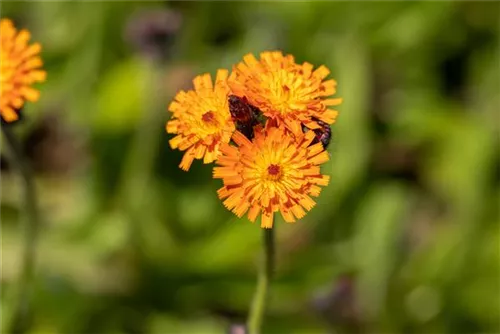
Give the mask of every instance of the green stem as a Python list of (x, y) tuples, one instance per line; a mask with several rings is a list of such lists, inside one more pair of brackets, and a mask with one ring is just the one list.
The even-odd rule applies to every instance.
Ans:
[(32, 172), (22, 153), (23, 152), (14, 134), (9, 126), (3, 124), (2, 129), (10, 160), (13, 166), (19, 173), (21, 177), (24, 200), (24, 206), (23, 210), (24, 216), (24, 239), (21, 268), (12, 316), (9, 323), (8, 333), (25, 333), (28, 329), (28, 319), (30, 315), (31, 297), (33, 290), (33, 283), (35, 260), (35, 253), (39, 222), (39, 215), (36, 197), (35, 185)]
[(275, 249), (274, 242), (274, 228), (269, 229), (263, 229), (263, 237), (264, 255), (259, 268), (258, 280), (256, 289), (251, 306), (247, 324), (249, 332), (249, 334), (259, 334), (260, 332), (265, 312), (270, 282), (273, 274)]

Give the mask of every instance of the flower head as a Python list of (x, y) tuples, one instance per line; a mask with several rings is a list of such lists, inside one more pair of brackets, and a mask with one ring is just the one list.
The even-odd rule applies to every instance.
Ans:
[(320, 186), (328, 185), (329, 177), (320, 173), (320, 165), (329, 160), (329, 155), (324, 149), (321, 143), (311, 144), (315, 136), (311, 130), (297, 138), (288, 135), (284, 127), (267, 127), (263, 129), (256, 128), (254, 139), (251, 141), (239, 132), (235, 132), (233, 139), (237, 147), (226, 144), (221, 147), (221, 154), (216, 163), (220, 166), (214, 168), (214, 178), (219, 178), (223, 180), (224, 186), (218, 190), (218, 194), (221, 199), (225, 199), (224, 205), (239, 217), (243, 216), (248, 210), (248, 219), (253, 222), (262, 211), (261, 227), (272, 228), (274, 212), (280, 211), (286, 222), (294, 222), (296, 218), (301, 219), (316, 204), (309, 196), (318, 196), (321, 190)]
[(335, 94), (336, 83), (333, 79), (324, 81), (330, 72), (324, 65), (313, 71), (313, 67), (310, 63), (296, 64), (292, 55), (283, 56), (282, 52), (276, 51), (274, 52), (262, 52), (258, 61), (251, 53), (244, 56), (244, 61), (236, 65), (230, 78), (229, 84), (234, 94), (241, 97), (245, 96), (251, 104), (262, 111), (264, 115), (275, 121), (278, 125), (283, 124), (295, 135), (300, 135), (302, 124), (312, 129), (316, 129), (320, 127), (314, 119), (330, 124), (334, 122), (338, 112), (327, 108), (341, 103), (341, 99), (326, 99), (325, 97)]
[(34, 102), (38, 100), (40, 92), (30, 86), (34, 83), (46, 81), (46, 72), (40, 69), (43, 64), (39, 55), (42, 46), (38, 43), (27, 45), (30, 38), (30, 33), (26, 30), (17, 31), (10, 19), (2, 19), (0, 22), (0, 115), (2, 120), (6, 122), (13, 122), (19, 118), (18, 112), (23, 106), (26, 101)]
[(220, 69), (217, 73), (214, 86), (209, 74), (200, 75), (193, 80), (194, 90), (180, 91), (175, 97), (174, 101), (170, 104), (169, 109), (173, 114), (172, 118), (166, 125), (166, 131), (177, 135), (169, 141), (171, 148), (186, 151), (179, 166), (183, 170), (188, 171), (194, 159), (203, 159), (204, 163), (211, 163), (217, 158), (221, 144), (229, 142), (235, 129), (228, 108), (228, 100), (229, 88), (227, 84), (228, 71)]

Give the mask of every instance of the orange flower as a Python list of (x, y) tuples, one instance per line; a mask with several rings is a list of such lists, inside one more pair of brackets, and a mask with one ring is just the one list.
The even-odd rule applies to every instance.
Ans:
[(214, 168), (214, 178), (219, 178), (223, 180), (224, 186), (218, 190), (218, 194), (221, 199), (225, 199), (224, 205), (239, 217), (243, 216), (248, 210), (248, 219), (253, 222), (262, 211), (261, 228), (272, 228), (274, 212), (280, 211), (286, 222), (292, 222), (303, 217), (316, 204), (309, 196), (318, 196), (321, 190), (320, 186), (326, 186), (330, 180), (328, 176), (321, 175), (319, 165), (329, 160), (329, 156), (320, 143), (309, 146), (314, 138), (314, 134), (311, 130), (296, 140), (291, 136), (287, 135), (284, 127), (269, 127), (265, 129), (256, 129), (254, 138), (252, 142), (239, 132), (235, 132), (232, 138), (238, 147), (226, 144), (221, 147), (221, 154), (215, 163), (220, 166)]
[(261, 53), (259, 61), (251, 54), (244, 55), (244, 61), (236, 65), (230, 78), (229, 84), (234, 94), (241, 97), (246, 96), (249, 102), (261, 110), (264, 115), (275, 121), (278, 125), (283, 124), (295, 135), (299, 135), (302, 131), (302, 124), (312, 129), (320, 128), (314, 120), (320, 120), (331, 125), (336, 119), (338, 112), (327, 108), (330, 106), (339, 105), (343, 99), (325, 99), (325, 97), (332, 95), (336, 92), (336, 82), (332, 80), (323, 81), (330, 72), (324, 65), (313, 71), (313, 65), (306, 62), (301, 65), (296, 64), (292, 55), (283, 56), (280, 51)]
[(172, 119), (167, 122), (166, 129), (168, 133), (178, 134), (169, 141), (171, 148), (186, 151), (179, 166), (184, 171), (188, 171), (194, 159), (203, 159), (203, 163), (211, 163), (216, 159), (219, 153), (219, 148), (222, 143), (228, 143), (234, 130), (234, 126), (229, 111), (227, 98), (229, 91), (227, 83), (228, 71), (222, 69), (217, 71), (216, 82), (213, 86), (210, 74), (198, 75), (193, 81), (194, 89), (187, 92), (181, 91), (176, 95), (174, 101), (170, 104), (169, 109), (173, 114)]
[(1, 19), (0, 24), (0, 115), (5, 122), (13, 122), (19, 118), (18, 112), (23, 106), (26, 101), (34, 102), (38, 100), (40, 95), (39, 91), (31, 87), (32, 83), (45, 81), (46, 77), (46, 72), (40, 69), (43, 64), (41, 59), (38, 55), (41, 50), (41, 45), (38, 43), (27, 45), (31, 34), (26, 30), (17, 31), (10, 19)]

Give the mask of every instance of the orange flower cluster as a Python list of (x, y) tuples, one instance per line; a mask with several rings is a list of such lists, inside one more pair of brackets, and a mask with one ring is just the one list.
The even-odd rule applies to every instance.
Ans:
[(0, 22), (0, 115), (2, 120), (9, 123), (18, 120), (19, 116), (19, 111), (27, 100), (33, 102), (38, 101), (40, 92), (30, 86), (34, 83), (46, 81), (46, 72), (40, 69), (43, 64), (41, 59), (38, 55), (42, 49), (39, 43), (28, 45), (31, 35), (27, 30), (17, 31), (10, 19), (2, 19)]
[(224, 185), (218, 192), (220, 199), (228, 198), (223, 202), (225, 206), (240, 217), (248, 211), (248, 218), (253, 222), (262, 210), (262, 227), (271, 228), (273, 224), (273, 216), (274, 212), (280, 211), (286, 222), (295, 222), (295, 217), (301, 219), (305, 214), (304, 210), (309, 210), (316, 204), (309, 196), (318, 196), (321, 190), (318, 185), (326, 186), (330, 180), (328, 176), (321, 175), (319, 166), (330, 159), (321, 143), (311, 144), (314, 137), (313, 131), (301, 136), (298, 140), (286, 134), (285, 129), (281, 127), (271, 127), (266, 130), (256, 132), (255, 139), (251, 141), (237, 131), (233, 137), (237, 146), (223, 145), (222, 153), (217, 162), (220, 167), (214, 167), (214, 177), (223, 179)]
[(245, 55), (244, 60), (235, 67), (230, 85), (235, 95), (247, 96), (250, 103), (260, 109), (264, 115), (276, 121), (278, 126), (282, 124), (295, 135), (300, 135), (303, 125), (311, 129), (316, 129), (320, 127), (315, 120), (320, 120), (328, 124), (333, 124), (339, 112), (327, 108), (341, 103), (342, 99), (322, 99), (335, 93), (336, 82), (332, 80), (322, 81), (331, 73), (324, 65), (313, 71), (313, 65), (306, 62), (301, 65), (296, 64), (292, 55), (283, 56), (281, 52), (275, 52), (265, 52), (261, 54), (261, 59), (257, 60), (252, 54)]
[(221, 144), (229, 142), (234, 129), (234, 125), (229, 114), (227, 97), (229, 93), (229, 88), (227, 84), (228, 70), (218, 70), (214, 85), (209, 74), (197, 76), (193, 81), (194, 89), (187, 92), (181, 91), (176, 95), (174, 101), (170, 104), (169, 109), (173, 114), (172, 118), (167, 124), (166, 128), (167, 132), (177, 134), (170, 142), (171, 148), (178, 148), (182, 151), (186, 151), (179, 166), (183, 170), (188, 171), (194, 159), (203, 159), (205, 163), (211, 163), (217, 158)]
[(326, 98), (335, 93), (336, 81), (324, 80), (330, 72), (324, 65), (314, 70), (310, 63), (296, 64), (293, 56), (276, 51), (261, 53), (259, 61), (251, 54), (244, 56), (244, 61), (236, 65), (230, 75), (224, 70), (219, 70), (214, 85), (208, 73), (194, 78), (194, 90), (179, 92), (168, 109), (174, 114), (167, 124), (167, 132), (177, 134), (170, 142), (171, 147), (186, 151), (180, 165), (183, 170), (188, 170), (194, 159), (203, 159), (204, 163), (217, 162), (212, 176), (223, 180), (223, 187), (217, 192), (226, 207), (240, 217), (248, 213), (249, 220), (254, 222), (261, 213), (261, 228), (273, 228), (274, 213), (279, 211), (287, 223), (303, 217), (316, 204), (312, 198), (320, 195), (321, 187), (328, 185), (329, 177), (321, 174), (319, 166), (330, 159), (325, 147), (330, 139), (330, 124), (334, 123), (338, 112), (329, 108), (341, 104), (341, 99)]

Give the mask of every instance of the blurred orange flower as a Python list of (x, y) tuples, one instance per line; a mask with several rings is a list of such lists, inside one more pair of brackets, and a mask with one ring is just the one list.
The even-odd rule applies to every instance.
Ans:
[(338, 112), (327, 107), (338, 105), (343, 101), (339, 98), (333, 99), (324, 98), (336, 93), (336, 83), (333, 79), (324, 81), (330, 72), (324, 65), (313, 71), (313, 67), (310, 63), (296, 64), (293, 55), (284, 56), (280, 51), (261, 53), (259, 61), (251, 54), (244, 55), (244, 61), (235, 66), (229, 80), (229, 84), (234, 94), (241, 97), (245, 96), (252, 105), (260, 109), (265, 115), (279, 125), (283, 124), (295, 135), (300, 135), (303, 125), (311, 129), (319, 129), (316, 119), (331, 125), (336, 119)]
[(168, 133), (178, 134), (169, 141), (171, 148), (186, 151), (179, 166), (183, 170), (188, 171), (194, 159), (203, 159), (203, 163), (211, 163), (218, 157), (220, 144), (229, 142), (235, 128), (229, 112), (228, 99), (229, 88), (227, 84), (228, 71), (221, 69), (217, 71), (216, 80), (213, 86), (210, 74), (199, 75), (193, 80), (194, 90), (180, 91), (175, 97), (169, 108), (173, 115), (171, 120), (167, 122), (166, 129)]
[(316, 204), (309, 196), (318, 196), (321, 190), (320, 186), (328, 185), (329, 177), (321, 174), (320, 165), (329, 160), (329, 155), (324, 149), (321, 143), (310, 145), (314, 138), (314, 133), (310, 131), (297, 138), (288, 135), (284, 127), (267, 127), (266, 129), (256, 128), (255, 137), (252, 142), (238, 131), (232, 137), (237, 146), (226, 144), (221, 147), (221, 154), (215, 163), (220, 166), (214, 168), (214, 178), (222, 178), (224, 186), (218, 190), (218, 194), (221, 199), (225, 199), (224, 205), (239, 217), (243, 216), (248, 210), (248, 219), (253, 222), (262, 211), (261, 228), (272, 228), (274, 212), (280, 211), (286, 222), (292, 222), (303, 217)]
[(18, 32), (10, 19), (1, 19), (0, 24), (0, 114), (3, 121), (8, 122), (16, 121), (19, 117), (18, 113), (26, 101), (34, 102), (38, 100), (40, 95), (39, 91), (31, 87), (32, 83), (45, 81), (46, 77), (46, 72), (40, 69), (43, 64), (39, 55), (42, 46), (38, 43), (28, 45), (31, 36), (29, 32), (24, 29)]

